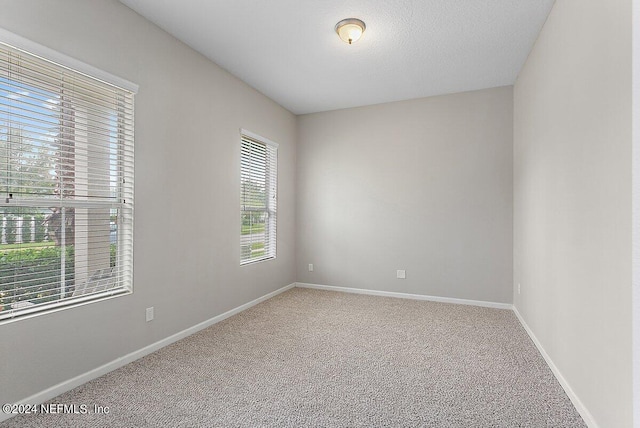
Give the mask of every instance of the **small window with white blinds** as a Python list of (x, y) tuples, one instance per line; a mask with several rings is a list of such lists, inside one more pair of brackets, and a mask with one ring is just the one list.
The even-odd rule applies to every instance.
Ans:
[[(133, 136), (134, 130), (133, 103), (136, 86), (100, 71), (99, 79), (89, 76), (96, 69), (21, 38), (0, 32), (0, 321), (131, 292), (133, 284)], [(111, 77), (119, 84), (109, 83)]]
[(240, 264), (244, 264), (275, 258), (276, 254), (277, 202), (277, 155), (278, 145), (264, 138), (243, 130), (241, 134), (241, 254)]

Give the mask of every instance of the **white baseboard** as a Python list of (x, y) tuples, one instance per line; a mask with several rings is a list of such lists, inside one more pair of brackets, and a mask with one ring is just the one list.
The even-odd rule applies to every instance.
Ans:
[(525, 321), (515, 306), (513, 306), (513, 311), (523, 327), (543, 357), (554, 375), (581, 416), (589, 428), (598, 428), (598, 425), (591, 414), (578, 397), (545, 350)]
[(399, 298), (430, 301), (445, 303), (468, 305), (492, 308), (512, 310), (513, 304), (463, 299), (414, 294), (374, 290), (333, 286), (305, 283), (296, 283), (296, 287), (335, 291), (350, 293)]
[[(58, 384), (15, 403), (16, 404), (41, 404), (61, 394), (112, 371), (152, 353), (162, 348), (232, 316), (275, 296), (294, 287), (297, 284), (293, 283), (265, 295), (191, 327), (170, 336), (138, 350), (112, 361), (90, 371)], [(0, 422), (7, 419), (15, 415), (0, 412)]]

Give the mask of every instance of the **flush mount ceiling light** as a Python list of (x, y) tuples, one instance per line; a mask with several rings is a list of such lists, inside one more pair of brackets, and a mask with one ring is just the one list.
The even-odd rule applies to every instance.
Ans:
[(341, 21), (336, 24), (335, 29), (341, 40), (349, 44), (351, 44), (359, 39), (362, 35), (366, 28), (365, 23), (361, 20), (354, 18), (349, 18)]

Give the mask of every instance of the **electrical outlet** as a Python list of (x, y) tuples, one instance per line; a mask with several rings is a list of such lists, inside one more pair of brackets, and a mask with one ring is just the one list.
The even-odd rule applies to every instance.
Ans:
[(154, 307), (150, 307), (146, 309), (146, 321), (148, 322), (153, 320), (154, 318)]
[(406, 279), (406, 271), (404, 270), (397, 270), (397, 279)]
[(308, 267), (309, 272), (313, 272), (314, 271), (314, 267), (313, 264), (309, 264)]
[(522, 293), (521, 292), (521, 284), (519, 283), (518, 282), (517, 289), (518, 294)]

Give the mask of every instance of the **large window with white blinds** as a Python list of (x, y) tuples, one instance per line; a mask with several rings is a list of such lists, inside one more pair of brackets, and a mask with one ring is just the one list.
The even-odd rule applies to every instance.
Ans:
[(264, 138), (243, 130), (241, 134), (241, 252), (240, 264), (243, 264), (275, 258), (276, 254), (277, 200), (277, 155), (278, 145)]
[(18, 37), (0, 32), (0, 320), (8, 319), (121, 294), (132, 291), (133, 265), (133, 186), (134, 85), (98, 70), (99, 79), (90, 76), (95, 69)]

